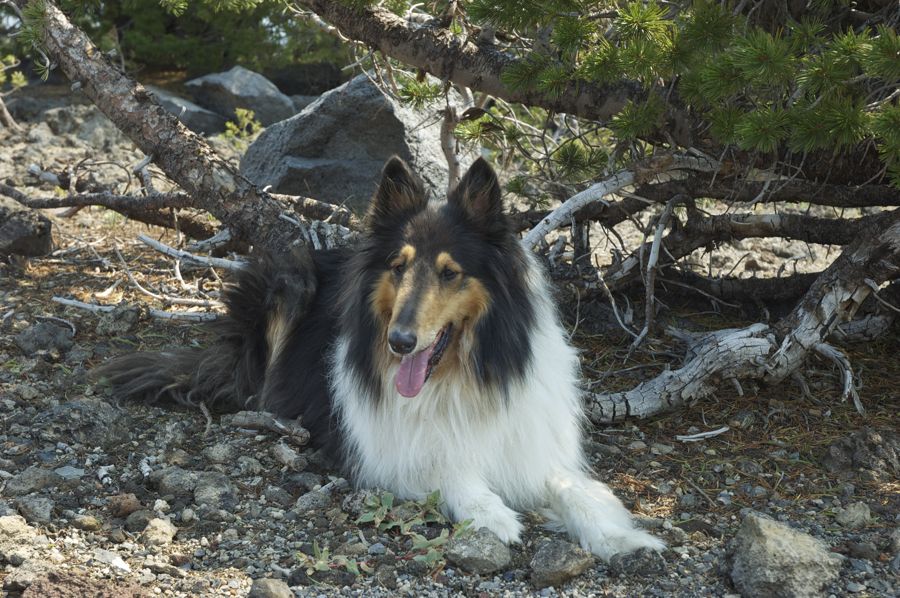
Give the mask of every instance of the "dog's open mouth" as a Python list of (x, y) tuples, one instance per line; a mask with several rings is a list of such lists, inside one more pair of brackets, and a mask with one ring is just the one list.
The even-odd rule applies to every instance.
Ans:
[(396, 390), (403, 396), (409, 398), (417, 396), (421, 391), (424, 385), (439, 362), (451, 339), (452, 324), (449, 324), (440, 331), (432, 344), (428, 347), (419, 352), (403, 356), (395, 380)]

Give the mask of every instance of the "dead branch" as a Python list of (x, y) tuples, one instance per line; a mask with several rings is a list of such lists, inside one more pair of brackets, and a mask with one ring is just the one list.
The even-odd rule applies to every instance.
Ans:
[(301, 424), (300, 420), (290, 420), (279, 417), (269, 412), (247, 411), (242, 411), (235, 413), (222, 416), (222, 425), (255, 430), (264, 430), (288, 437), (291, 441), (299, 446), (304, 446), (309, 442), (310, 434)]
[(605, 394), (589, 393), (590, 416), (594, 422), (612, 422), (627, 416), (646, 417), (666, 411), (709, 395), (721, 380), (731, 378), (756, 379), (769, 384), (778, 383), (799, 369), (811, 351), (842, 322), (850, 319), (872, 291), (868, 279), (878, 284), (900, 278), (900, 210), (881, 213), (868, 220), (855, 241), (819, 276), (793, 311), (773, 327), (758, 323), (742, 329), (717, 331), (698, 339), (690, 346), (685, 364), (680, 369), (667, 371), (629, 391)]
[(174, 258), (184, 261), (210, 267), (216, 267), (232, 271), (237, 271), (245, 268), (245, 263), (238, 261), (212, 257), (200, 256), (168, 246), (145, 235), (139, 235), (138, 240), (159, 252)]
[[(167, 311), (154, 309), (150, 309), (146, 312), (151, 316), (158, 319), (189, 321), (194, 322), (205, 322), (217, 320), (219, 316), (215, 313), (203, 312), (189, 312)], [(115, 310), (117, 306), (107, 305), (92, 304), (56, 296), (51, 300), (62, 305), (92, 312), (93, 313), (106, 313)]]

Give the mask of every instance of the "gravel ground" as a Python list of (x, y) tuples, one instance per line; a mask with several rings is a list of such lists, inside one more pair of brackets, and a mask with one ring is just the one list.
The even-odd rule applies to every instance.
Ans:
[[(606, 564), (595, 561), (530, 515), (523, 543), (506, 548), (488, 536), (443, 522), (430, 504), (394, 504), (378, 490), (356, 490), (296, 438), (236, 424), (227, 416), (116, 401), (86, 379), (86, 371), (110, 355), (133, 349), (204, 342), (203, 332), (193, 325), (163, 323), (131, 310), (104, 317), (51, 303), (54, 293), (92, 302), (164, 305), (130, 288), (114, 249), (119, 248), (135, 277), (158, 292), (177, 294), (181, 289), (169, 262), (134, 244), (135, 235), (148, 229), (94, 208), (65, 219), (53, 217), (57, 250), (49, 257), (0, 266), (0, 592), (12, 596), (494, 596), (646, 596), (813, 595), (897, 596), (900, 591), (900, 440), (896, 434), (900, 343), (895, 332), (885, 340), (848, 349), (856, 369), (863, 371), (865, 419), (840, 400), (838, 375), (823, 363), (806, 373), (807, 395), (794, 383), (740, 395), (730, 390), (687, 411), (654, 420), (593, 430), (587, 447), (595, 470), (669, 547), (663, 554), (641, 553)], [(0, 130), (0, 178), (26, 188), (28, 163), (56, 169), (88, 159), (97, 180), (126, 182), (122, 168), (105, 160), (131, 165), (142, 157), (114, 131), (100, 125), (54, 130), (38, 116), (21, 138)], [(624, 347), (610, 346), (583, 325), (578, 336), (591, 370), (618, 370), (602, 384), (624, 387), (659, 370), (661, 363), (623, 364)], [(207, 271), (184, 272), (184, 284), (215, 299), (220, 282)], [(701, 442), (680, 442), (675, 436), (726, 426), (730, 431)], [(50, 195), (47, 186), (28, 189), (33, 194)]]

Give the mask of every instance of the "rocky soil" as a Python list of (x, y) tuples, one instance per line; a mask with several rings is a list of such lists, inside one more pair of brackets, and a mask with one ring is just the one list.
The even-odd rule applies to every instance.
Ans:
[[(181, 269), (133, 240), (147, 228), (95, 207), (66, 218), (47, 212), (54, 224), (55, 251), (46, 257), (0, 265), (0, 594), (14, 596), (490, 596), (494, 595), (587, 596), (896, 596), (900, 591), (900, 438), (897, 433), (900, 335), (846, 349), (861, 377), (865, 417), (840, 400), (839, 375), (826, 363), (813, 363), (800, 383), (738, 393), (730, 388), (686, 411), (654, 420), (591, 430), (588, 447), (593, 467), (650, 529), (669, 544), (665, 553), (640, 552), (603, 563), (542, 526), (538, 515), (527, 515), (528, 530), (521, 545), (506, 547), (489, 534), (445, 523), (431, 503), (401, 504), (378, 490), (357, 490), (296, 437), (226, 415), (118, 401), (88, 379), (87, 371), (107, 357), (128, 350), (200, 343), (207, 339), (198, 325), (150, 319), (144, 310), (123, 309), (105, 316), (52, 303), (54, 294), (96, 303), (190, 309), (147, 296), (130, 284), (127, 273), (158, 295), (216, 299), (222, 281), (212, 271)], [(35, 195), (50, 196), (54, 189), (26, 174), (31, 162), (48, 170), (78, 167), (122, 191), (141, 155), (88, 109), (74, 121), (63, 114), (36, 114), (21, 137), (0, 130), (0, 177)], [(591, 334), (582, 310), (577, 342), (585, 349), (586, 372), (604, 372), (603, 386), (626, 387), (664, 367), (663, 357), (623, 362), (628, 344)], [(677, 436), (724, 427), (730, 430), (700, 442), (682, 442)], [(152, 230), (174, 245), (175, 235)]]

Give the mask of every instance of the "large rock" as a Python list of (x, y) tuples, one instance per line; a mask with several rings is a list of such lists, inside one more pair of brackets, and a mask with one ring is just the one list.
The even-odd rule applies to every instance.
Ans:
[(215, 112), (206, 109), (186, 99), (170, 93), (156, 87), (147, 85), (147, 88), (167, 111), (177, 116), (182, 123), (193, 131), (207, 135), (213, 135), (223, 132), (225, 128), (226, 118)]
[(52, 250), (51, 221), (36, 211), (25, 207), (9, 198), (0, 197), (0, 256), (15, 254), (27, 256), (43, 256)]
[(440, 144), (440, 121), (437, 105), (420, 110), (386, 97), (364, 74), (324, 94), (298, 114), (266, 129), (248, 149), (241, 162), (241, 173), (260, 186), (270, 185), (272, 191), (306, 196), (336, 204), (345, 204), (359, 212), (364, 211), (375, 189), (383, 165), (391, 155), (398, 155), (412, 165), (430, 191), (437, 195), (445, 194), (447, 185), (447, 166)]
[(130, 422), (125, 411), (102, 400), (91, 398), (77, 400), (59, 404), (39, 414), (34, 421), (34, 426), (42, 431), (47, 439), (71, 441), (92, 446), (98, 446), (106, 448), (123, 445), (130, 440)]
[(201, 106), (219, 114), (228, 119), (234, 118), (235, 108), (253, 109), (256, 119), (264, 125), (268, 125), (290, 117), (294, 112), (293, 102), (270, 81), (261, 75), (240, 66), (236, 66), (227, 72), (212, 74), (188, 81), (185, 85), (191, 90), (197, 103)]
[(838, 577), (842, 561), (841, 557), (831, 552), (818, 540), (783, 524), (751, 512), (746, 516), (736, 537), (731, 576), (735, 586), (743, 597), (789, 597), (800, 598), (820, 596), (823, 586)]

